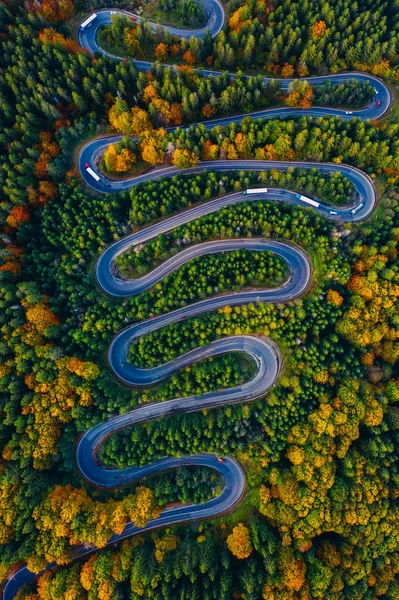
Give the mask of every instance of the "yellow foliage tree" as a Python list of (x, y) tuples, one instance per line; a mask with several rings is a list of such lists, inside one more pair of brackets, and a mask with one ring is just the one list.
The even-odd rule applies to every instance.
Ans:
[(143, 160), (151, 165), (154, 165), (162, 163), (164, 159), (164, 152), (161, 146), (165, 138), (166, 131), (162, 128), (153, 132), (145, 131), (140, 144), (140, 149), (141, 155)]
[(156, 503), (154, 496), (151, 490), (143, 486), (139, 486), (136, 490), (135, 496), (130, 496), (124, 499), (123, 503), (129, 518), (132, 521), (139, 527), (144, 527), (149, 520), (158, 517), (160, 513), (160, 510)]
[(42, 303), (38, 303), (34, 305), (27, 308), (26, 313), (26, 317), (28, 322), (35, 328), (37, 332), (42, 334), (49, 328), (55, 325), (59, 325), (59, 320), (57, 316), (52, 312), (46, 304)]
[(198, 156), (193, 152), (187, 149), (180, 149), (178, 148), (174, 150), (172, 160), (173, 165), (180, 169), (183, 169), (191, 167), (195, 167), (198, 163)]
[(151, 130), (153, 127), (148, 115), (147, 111), (136, 106), (131, 109), (130, 110), (126, 102), (117, 99), (115, 103), (111, 108), (108, 115), (110, 123), (113, 129), (122, 134), (140, 136), (145, 131)]
[(136, 161), (136, 156), (132, 150), (128, 148), (122, 148), (118, 150), (115, 144), (111, 144), (104, 153), (104, 157), (103, 157), (105, 168), (109, 173), (124, 173), (128, 171), (133, 165)]
[(166, 553), (172, 550), (176, 549), (177, 545), (178, 539), (175, 535), (171, 534), (166, 534), (154, 540), (155, 546), (155, 557), (158, 563), (163, 562)]

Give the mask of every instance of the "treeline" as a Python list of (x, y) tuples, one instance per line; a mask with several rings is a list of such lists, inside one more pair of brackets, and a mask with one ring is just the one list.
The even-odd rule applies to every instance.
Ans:
[(144, 22), (128, 23), (116, 15), (113, 25), (100, 32), (100, 43), (123, 55), (129, 54), (139, 58), (147, 58), (153, 56), (158, 60), (182, 61), (190, 66), (201, 64), (218, 69), (252, 68), (257, 67), (275, 75), (305, 77), (311, 72), (322, 72), (326, 69), (335, 72), (358, 68), (371, 71), (378, 75), (396, 77), (398, 41), (398, 7), (396, 2), (387, 4), (381, 0), (376, 4), (368, 0), (360, 4), (342, 0), (338, 2), (299, 0), (293, 3), (288, 0), (280, 2), (272, 9), (264, 1), (248, 0), (230, 15), (227, 26), (213, 41), (209, 34), (203, 39), (191, 38), (190, 40), (174, 38), (166, 31), (158, 31), (156, 37)]

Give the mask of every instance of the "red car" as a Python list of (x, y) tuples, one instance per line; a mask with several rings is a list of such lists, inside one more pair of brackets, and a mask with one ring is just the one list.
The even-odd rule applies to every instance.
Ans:
[(133, 16), (131, 17), (133, 21), (136, 21), (137, 19), (137, 17)]
[(85, 165), (85, 169), (86, 168), (90, 167), (90, 164), (89, 163), (85, 163), (84, 167)]
[(376, 105), (376, 107), (380, 107), (381, 103), (381, 100), (377, 100)]
[(220, 462), (224, 463), (225, 461), (225, 459), (221, 457), (217, 457), (219, 458), (217, 460)]

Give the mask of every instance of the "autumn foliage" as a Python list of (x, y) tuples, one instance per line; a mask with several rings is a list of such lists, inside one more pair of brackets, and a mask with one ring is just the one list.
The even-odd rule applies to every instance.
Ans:
[(2, 263), (0, 266), (0, 271), (12, 273), (14, 275), (19, 274), (21, 269), (21, 258), (23, 254), (23, 249), (11, 243), (4, 243), (0, 248), (2, 255)]
[(296, 80), (288, 87), (288, 93), (285, 99), (284, 103), (288, 106), (293, 107), (310, 108), (312, 104), (313, 94), (312, 88), (308, 82), (303, 80)]
[(65, 20), (72, 16), (74, 9), (74, 5), (72, 0), (41, 0), (40, 2), (36, 3), (32, 1), (30, 5), (32, 12), (42, 13), (45, 19), (52, 23)]
[[(74, 488), (70, 485), (55, 487), (43, 503), (36, 507), (33, 514), (35, 525), (39, 532), (35, 555), (28, 562), (29, 568), (35, 571), (39, 570), (45, 564), (56, 559), (60, 565), (69, 561), (68, 552), (71, 547), (80, 543), (93, 544), (102, 548), (114, 533), (121, 534), (128, 522), (133, 521), (138, 527), (144, 527), (148, 520), (157, 517), (160, 511), (156, 503), (152, 491), (143, 486), (139, 486), (133, 494), (128, 494), (121, 502), (111, 499), (104, 502), (97, 502), (90, 498), (83, 488)], [(83, 572), (84, 587), (90, 587), (89, 566)]]
[(250, 537), (250, 533), (247, 527), (243, 523), (239, 523), (238, 525), (233, 528), (233, 532), (228, 536), (227, 541), (227, 545), (229, 549), (237, 559), (244, 559), (249, 557), (253, 550)]
[[(347, 286), (352, 293), (351, 305), (338, 325), (338, 331), (356, 346), (362, 348), (371, 348), (376, 355), (382, 357), (385, 361), (394, 364), (399, 356), (399, 330), (394, 317), (394, 308), (399, 296), (399, 285), (393, 281), (387, 271), (388, 277), (378, 277), (378, 273), (383, 269), (388, 261), (388, 256), (379, 252), (374, 248), (364, 246), (354, 267), (353, 274)], [(393, 232), (398, 237), (398, 230)]]
[(326, 25), (325, 21), (321, 20), (319, 20), (313, 25), (312, 30), (312, 35), (319, 39), (325, 34), (326, 30)]
[(172, 163), (179, 169), (185, 169), (191, 167), (195, 167), (198, 162), (198, 156), (193, 152), (186, 149), (176, 149), (173, 153)]
[(168, 125), (178, 126), (183, 122), (181, 105), (176, 102), (169, 102), (161, 98), (160, 97), (153, 83), (149, 83), (143, 90), (143, 99), (146, 104), (148, 104), (151, 114), (156, 114), (159, 121)]
[(13, 228), (18, 229), (21, 223), (26, 223), (30, 222), (30, 216), (29, 209), (24, 206), (19, 205), (13, 207), (10, 211), (5, 221)]
[(164, 159), (164, 152), (162, 149), (161, 145), (164, 140), (165, 134), (165, 129), (159, 129), (155, 131), (149, 131), (145, 132), (142, 138), (140, 145), (140, 149), (141, 155), (143, 160), (151, 165), (154, 165), (162, 163)]
[(109, 120), (111, 125), (114, 130), (125, 135), (132, 135), (139, 136), (145, 131), (150, 131), (153, 127), (148, 115), (147, 111), (136, 106), (130, 109), (125, 101), (117, 99), (109, 112)]
[(163, 43), (159, 43), (155, 50), (155, 55), (156, 59), (160, 61), (164, 61), (167, 57), (168, 53), (168, 46)]
[(128, 171), (133, 165), (136, 161), (136, 157), (133, 151), (132, 151), (127, 148), (123, 148), (118, 152), (116, 145), (112, 144), (107, 148), (104, 154), (104, 163), (105, 167), (108, 172), (123, 173)]
[(85, 51), (75, 40), (68, 39), (62, 34), (58, 32), (52, 27), (43, 29), (43, 31), (39, 33), (39, 38), (41, 42), (45, 43), (49, 43), (59, 45), (66, 49), (69, 52), (75, 54), (80, 51)]

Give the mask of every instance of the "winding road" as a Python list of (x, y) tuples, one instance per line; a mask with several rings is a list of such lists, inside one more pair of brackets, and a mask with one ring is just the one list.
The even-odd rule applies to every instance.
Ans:
[[(205, 466), (217, 471), (223, 478), (225, 485), (220, 495), (200, 505), (184, 505), (164, 510), (158, 518), (150, 521), (143, 530), (129, 523), (122, 534), (112, 536), (107, 546), (141, 532), (198, 519), (204, 519), (232, 510), (241, 500), (245, 491), (246, 481), (242, 468), (232, 457), (226, 457), (222, 463), (213, 453), (175, 458), (164, 458), (148, 465), (120, 470), (106, 469), (99, 460), (99, 448), (109, 436), (125, 427), (178, 413), (192, 412), (223, 405), (253, 400), (262, 396), (276, 383), (281, 367), (281, 355), (277, 346), (269, 339), (260, 336), (246, 335), (222, 338), (205, 347), (198, 348), (156, 368), (141, 369), (128, 362), (128, 347), (140, 337), (174, 323), (228, 306), (260, 302), (285, 302), (304, 294), (311, 281), (312, 269), (310, 259), (304, 251), (290, 244), (269, 239), (249, 238), (212, 241), (188, 247), (139, 279), (126, 281), (117, 275), (114, 262), (118, 255), (161, 234), (225, 207), (243, 202), (268, 200), (282, 201), (307, 207), (294, 192), (270, 187), (267, 193), (245, 195), (235, 193), (203, 203), (127, 236), (107, 248), (96, 263), (97, 282), (105, 293), (121, 298), (139, 294), (153, 286), (189, 260), (207, 254), (244, 248), (255, 252), (270, 251), (284, 260), (288, 267), (288, 279), (277, 289), (245, 290), (213, 297), (128, 327), (119, 333), (111, 342), (108, 355), (110, 367), (118, 380), (129, 386), (149, 386), (161, 381), (183, 367), (224, 352), (245, 352), (255, 365), (255, 374), (250, 380), (234, 388), (158, 403), (145, 404), (127, 414), (117, 416), (90, 429), (79, 440), (76, 451), (76, 464), (83, 477), (96, 486), (111, 488), (133, 483), (151, 475), (182, 466)], [(98, 183), (86, 170), (86, 164), (98, 171), (99, 158), (109, 144), (122, 136), (105, 136), (88, 142), (81, 150), (78, 158), (80, 171), (87, 184), (100, 193), (121, 191), (142, 182), (172, 176), (178, 173), (197, 173), (205, 169), (221, 171), (240, 170), (261, 171), (272, 168), (284, 170), (288, 167), (315, 168), (326, 174), (339, 172), (347, 177), (356, 188), (356, 200), (353, 205), (342, 208), (329, 206), (318, 199), (317, 213), (329, 219), (338, 219), (343, 222), (357, 221), (367, 218), (376, 206), (376, 193), (373, 183), (367, 175), (351, 166), (308, 162), (248, 161), (210, 161), (182, 171), (172, 167), (157, 169), (135, 178), (115, 181), (107, 178), (101, 173)], [(316, 116), (335, 115), (344, 118), (379, 119), (386, 113), (392, 101), (389, 88), (379, 79), (360, 73), (308, 78), (316, 85), (330, 79), (338, 84), (354, 78), (371, 81), (381, 105), (374, 101), (367, 107), (348, 115), (345, 111), (329, 108), (291, 109), (285, 108), (269, 109), (250, 114), (254, 117), (266, 118), (311, 115)], [(101, 10), (94, 24), (83, 34), (79, 33), (79, 42), (90, 51), (105, 52), (97, 45), (97, 33), (99, 26), (110, 23), (112, 13), (121, 11)], [(224, 9), (218, 0), (200, 0), (207, 10), (207, 26), (214, 37), (225, 23)], [(3, 591), (3, 600), (11, 600), (25, 583), (32, 582), (37, 576), (23, 566), (7, 582)], [(241, 121), (241, 116), (218, 119), (204, 123), (206, 128)], [(206, 28), (192, 31), (168, 28), (174, 35), (203, 37)], [(80, 558), (96, 550), (82, 545), (73, 550), (73, 559)], [(135, 60), (139, 70), (148, 70), (152, 64)], [(213, 71), (202, 71), (206, 75), (219, 75)], [(281, 80), (285, 88), (291, 80)], [(46, 569), (52, 569), (57, 564), (51, 563)]]

